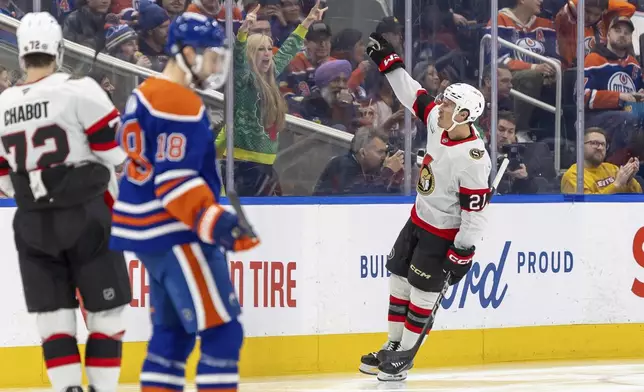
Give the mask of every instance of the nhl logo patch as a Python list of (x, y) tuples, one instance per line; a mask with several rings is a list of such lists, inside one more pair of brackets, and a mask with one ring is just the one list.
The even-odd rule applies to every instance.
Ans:
[(476, 160), (478, 160), (482, 158), (485, 154), (485, 150), (481, 150), (474, 148), (469, 151), (469, 153), (470, 157)]
[(103, 290), (103, 296), (104, 300), (109, 301), (113, 300), (115, 297), (115, 292), (114, 288), (110, 288), (112, 287)]

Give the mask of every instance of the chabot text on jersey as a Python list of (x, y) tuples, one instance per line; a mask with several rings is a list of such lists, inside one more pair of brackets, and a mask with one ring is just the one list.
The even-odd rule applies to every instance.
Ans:
[(18, 106), (7, 109), (4, 113), (4, 125), (7, 126), (20, 122), (44, 118), (48, 117), (48, 109), (49, 101), (44, 101), (40, 102), (32, 103)]

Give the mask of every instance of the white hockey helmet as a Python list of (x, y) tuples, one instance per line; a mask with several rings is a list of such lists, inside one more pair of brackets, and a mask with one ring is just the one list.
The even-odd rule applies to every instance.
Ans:
[[(446, 131), (451, 131), (455, 126), (473, 122), (475, 122), (484, 111), (485, 103), (485, 98), (479, 90), (469, 84), (463, 83), (455, 83), (448, 86), (441, 95), (437, 98), (442, 100), (446, 99), (455, 103), (455, 108), (452, 115), (453, 125)], [(462, 110), (466, 110), (469, 112), (469, 116), (462, 122), (456, 122), (456, 117)]]
[(21, 67), (24, 68), (24, 64), (22, 60), (25, 55), (37, 53), (47, 54), (55, 57), (57, 68), (61, 67), (63, 63), (64, 45), (64, 41), (61, 27), (53, 16), (47, 12), (35, 12), (31, 13), (27, 13), (22, 19), (16, 33), (17, 38), (18, 50)]

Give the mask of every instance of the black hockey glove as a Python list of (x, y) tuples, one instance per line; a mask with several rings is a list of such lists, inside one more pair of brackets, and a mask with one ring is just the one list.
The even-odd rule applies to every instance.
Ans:
[(404, 68), (405, 66), (403, 61), (395, 51), (392, 45), (381, 35), (377, 33), (372, 33), (369, 38), (369, 42), (366, 49), (367, 54), (376, 64), (381, 73), (385, 74), (399, 68)]
[(452, 245), (448, 251), (445, 259), (443, 263), (443, 269), (447, 272), (453, 272), (449, 284), (453, 285), (457, 283), (467, 274), (471, 267), (473, 258), (475, 251), (475, 246), (468, 249), (460, 249)]

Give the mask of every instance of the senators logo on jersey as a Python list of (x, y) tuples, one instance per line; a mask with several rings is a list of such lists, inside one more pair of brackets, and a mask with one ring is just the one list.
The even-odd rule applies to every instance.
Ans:
[(428, 195), (434, 192), (435, 186), (435, 180), (433, 172), (430, 165), (433, 159), (430, 155), (425, 155), (422, 166), (419, 174), (419, 178), (417, 186), (417, 192), (422, 195)]

